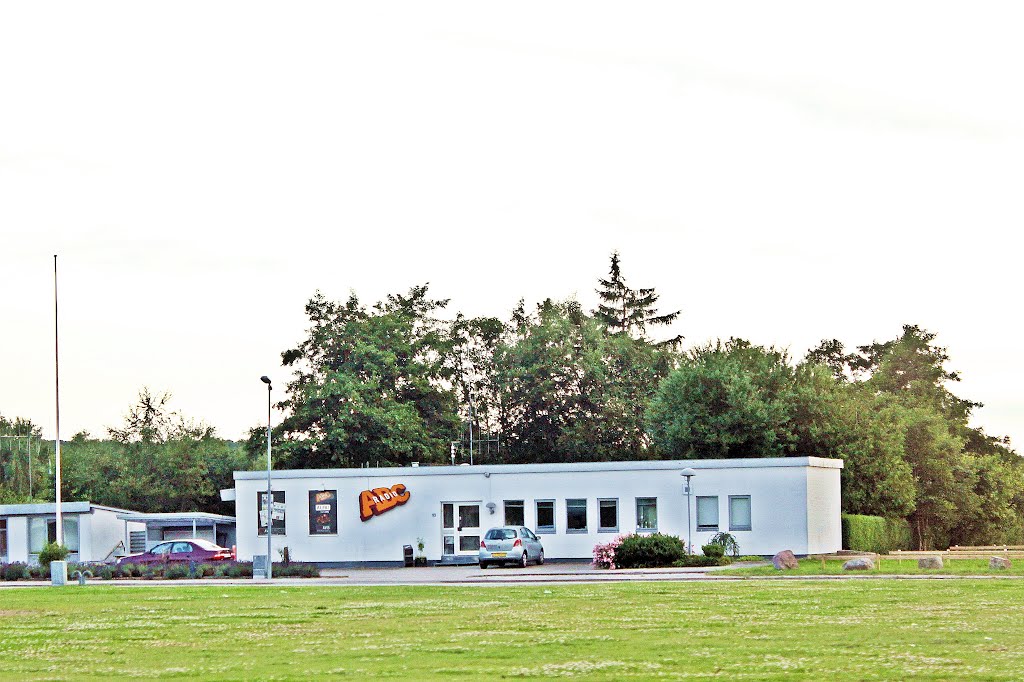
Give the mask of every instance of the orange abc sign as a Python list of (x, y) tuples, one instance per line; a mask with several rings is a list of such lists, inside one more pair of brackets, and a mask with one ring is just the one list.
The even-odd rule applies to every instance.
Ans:
[(410, 493), (404, 484), (397, 484), (388, 489), (383, 487), (362, 491), (359, 496), (360, 516), (361, 521), (367, 521), (374, 516), (379, 515), (394, 508), (405, 504), (410, 499)]

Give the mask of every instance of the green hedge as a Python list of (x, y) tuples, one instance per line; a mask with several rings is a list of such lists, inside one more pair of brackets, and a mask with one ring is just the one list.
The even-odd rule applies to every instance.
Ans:
[(683, 559), (686, 555), (685, 546), (680, 538), (657, 533), (646, 535), (633, 534), (623, 538), (621, 543), (615, 550), (615, 564), (617, 568), (644, 568), (672, 566), (675, 562)]
[(864, 515), (842, 514), (842, 547), (849, 550), (885, 553), (898, 549), (911, 549), (912, 536), (909, 525), (905, 519), (894, 519)]

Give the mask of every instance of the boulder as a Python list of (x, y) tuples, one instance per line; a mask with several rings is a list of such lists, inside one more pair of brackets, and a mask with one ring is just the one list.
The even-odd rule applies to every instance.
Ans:
[(918, 569), (942, 569), (944, 565), (941, 556), (930, 556), (926, 557), (923, 557), (918, 560)]
[(874, 563), (870, 558), (862, 557), (863, 558), (852, 559), (845, 562), (842, 567), (843, 571), (862, 570), (873, 570), (875, 567)]
[(1011, 568), (1011, 560), (1007, 558), (998, 556), (992, 556), (989, 560), (989, 569), (1004, 570)]
[(772, 562), (775, 568), (779, 570), (788, 570), (798, 568), (798, 560), (792, 551), (788, 550), (783, 550), (773, 555)]

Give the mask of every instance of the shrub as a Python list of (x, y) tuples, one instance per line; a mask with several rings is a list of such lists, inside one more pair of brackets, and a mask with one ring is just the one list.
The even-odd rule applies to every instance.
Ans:
[(64, 561), (71, 551), (66, 547), (53, 542), (46, 544), (40, 552), (38, 558), (40, 566), (48, 568), (52, 561)]
[(671, 565), (675, 567), (700, 567), (726, 565), (731, 564), (731, 559), (723, 556), (685, 555)]
[(97, 568), (94, 572), (95, 577), (104, 580), (110, 580), (115, 576), (115, 571), (113, 567), (109, 566), (102, 566)]
[(710, 539), (709, 544), (718, 545), (722, 546), (724, 550), (723, 557), (726, 552), (735, 558), (739, 555), (739, 546), (735, 537), (731, 534), (727, 532), (718, 532)]
[(892, 519), (875, 516), (842, 514), (842, 548), (857, 551), (875, 552), (882, 554), (898, 549), (910, 549), (912, 539), (909, 525), (905, 519)]
[(49, 579), (50, 575), (50, 569), (49, 565), (44, 566), (35, 565), (27, 567), (30, 579)]
[(319, 568), (315, 564), (297, 563), (293, 562), (286, 565), (274, 564), (272, 572), (273, 577), (302, 577), (311, 578), (320, 576)]
[(252, 577), (252, 562), (238, 562), (228, 566), (224, 573), (225, 577), (234, 578)]
[(616, 569), (615, 556), (615, 552), (624, 537), (620, 535), (609, 542), (604, 544), (597, 544), (593, 549), (593, 559), (592, 564), (595, 568), (608, 569)]
[(702, 546), (702, 551), (705, 557), (719, 559), (724, 557), (726, 549), (723, 545), (715, 543), (710, 543)]
[(11, 581), (26, 579), (29, 577), (28, 565), (18, 562), (7, 564), (0, 564), (0, 580)]
[(655, 533), (647, 535), (631, 534), (623, 538), (621, 543), (615, 551), (615, 565), (620, 568), (643, 568), (672, 566), (686, 555), (684, 543), (679, 537), (666, 535), (659, 533)]
[(215, 569), (213, 565), (207, 563), (203, 563), (198, 565), (195, 569), (194, 576), (199, 578), (213, 576), (215, 572)]
[(163, 577), (169, 580), (173, 580), (182, 579), (190, 577), (190, 571), (188, 567), (183, 565), (174, 565), (169, 567), (164, 571), (164, 575)]

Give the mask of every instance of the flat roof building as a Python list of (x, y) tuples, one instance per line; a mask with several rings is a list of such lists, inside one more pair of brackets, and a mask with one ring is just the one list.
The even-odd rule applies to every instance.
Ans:
[[(489, 527), (524, 524), (540, 536), (548, 559), (591, 559), (594, 546), (621, 534), (659, 532), (688, 538), (696, 551), (719, 531), (733, 534), (742, 554), (768, 555), (787, 548), (800, 555), (831, 552), (841, 549), (840, 482), (841, 460), (806, 457), (693, 460), (299, 470), (272, 471), (273, 504), (270, 516), (274, 553), (288, 547), (291, 559), (328, 565), (400, 565), (403, 560), (403, 546), (423, 543), (430, 562), (475, 563), (481, 538)], [(234, 474), (235, 488), (221, 492), (224, 500), (235, 501), (239, 560), (266, 553), (266, 471), (241, 471)], [(689, 496), (681, 472), (689, 467), (695, 471)]]
[[(71, 562), (99, 562), (112, 560), (127, 553), (128, 539), (132, 531), (144, 530), (144, 525), (119, 519), (119, 514), (131, 513), (127, 510), (95, 504), (87, 501), (62, 503), (63, 540), (70, 553), (67, 560)], [(54, 542), (56, 538), (56, 505), (52, 503), (18, 504), (0, 505), (0, 563), (37, 563), (39, 553), (47, 543)]]

